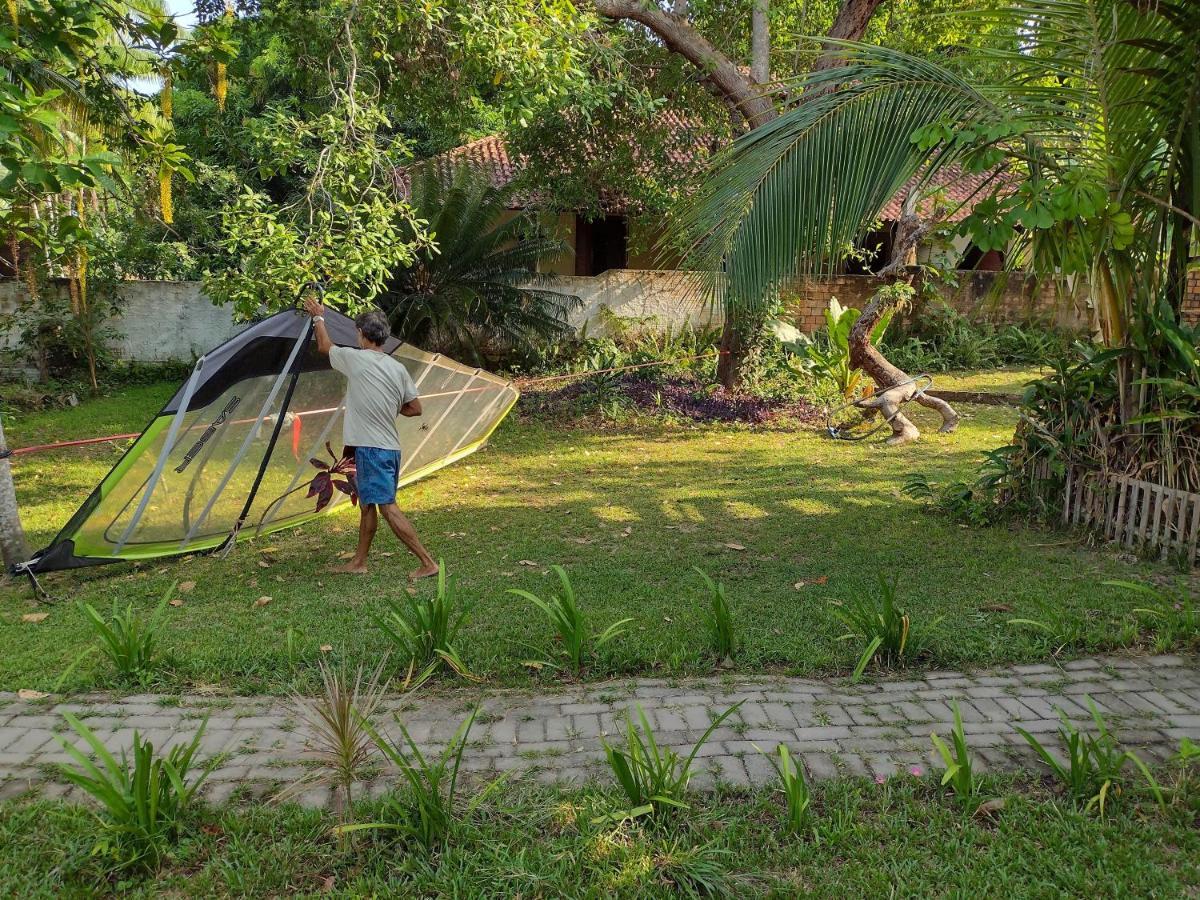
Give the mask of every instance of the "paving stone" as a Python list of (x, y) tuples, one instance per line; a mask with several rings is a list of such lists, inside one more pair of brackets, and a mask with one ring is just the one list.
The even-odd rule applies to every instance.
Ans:
[[(696, 786), (773, 782), (776, 771), (755, 746), (769, 752), (786, 742), (815, 779), (841, 773), (888, 778), (915, 764), (939, 771), (929, 740), (930, 731), (948, 735), (953, 718), (950, 702), (957, 701), (973, 753), (986, 768), (1036, 765), (1036, 758), (1015, 730), (1018, 725), (1054, 745), (1060, 710), (1088, 731), (1094, 730), (1085, 697), (1091, 695), (1119, 737), (1149, 762), (1169, 759), (1183, 737), (1200, 738), (1200, 661), (1185, 657), (1131, 658), (1106, 656), (1068, 662), (1061, 668), (1039, 664), (979, 673), (935, 672), (920, 680), (881, 679), (863, 686), (840, 680), (784, 679), (728, 685), (717, 679), (677, 683), (663, 679), (621, 681), (560, 694), (504, 693), (483, 701), (494, 721), (476, 730), (462, 766), (474, 778), (485, 779), (499, 771), (547, 784), (596, 778), (608, 781), (600, 737), (623, 733), (626, 714), (642, 701), (660, 743), (686, 755), (717, 715), (737, 700), (745, 701), (730, 724), (721, 725), (698, 751)], [(99, 695), (79, 697), (48, 711), (46, 705), (9, 702), (0, 712), (0, 798), (26, 792), (32, 780), (39, 790), (65, 791), (66, 785), (43, 767), (68, 757), (53, 738), (59, 733), (81, 748), (85, 744), (65, 730), (61, 712), (68, 710), (86, 719), (106, 745), (115, 750), (130, 745), (135, 727), (159, 748), (190, 740), (204, 715), (215, 709), (208, 699), (184, 696), (163, 707), (155, 694), (117, 700)], [(228, 751), (228, 763), (212, 774), (206, 795), (215, 800), (254, 795), (303, 778), (312, 755), (292, 708), (272, 698), (246, 698), (214, 712), (201, 746), (206, 758)], [(424, 752), (437, 753), (462, 721), (456, 700), (429, 697), (390, 701), (383, 707), (400, 715)], [(329, 804), (329, 792), (314, 788), (301, 801), (318, 807)], [(380, 730), (398, 739), (398, 727), (385, 719)], [(396, 778), (377, 778), (370, 789), (383, 790)]]

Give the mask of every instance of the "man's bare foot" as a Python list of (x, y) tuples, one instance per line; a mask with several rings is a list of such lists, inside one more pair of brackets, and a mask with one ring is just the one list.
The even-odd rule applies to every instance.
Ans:
[(424, 565), (409, 574), (409, 579), (413, 581), (437, 575), (439, 572), (439, 567), (435, 564)]
[(352, 561), (340, 566), (332, 567), (329, 571), (334, 574), (349, 574), (364, 575), (368, 573), (367, 565), (355, 563)]

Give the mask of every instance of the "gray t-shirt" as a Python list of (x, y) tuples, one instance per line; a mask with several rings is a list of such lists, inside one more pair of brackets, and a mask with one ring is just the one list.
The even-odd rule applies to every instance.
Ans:
[(331, 367), (346, 376), (348, 381), (343, 428), (343, 441), (346, 446), (401, 450), (395, 422), (401, 407), (418, 397), (416, 386), (403, 363), (379, 351), (333, 346), (329, 353)]

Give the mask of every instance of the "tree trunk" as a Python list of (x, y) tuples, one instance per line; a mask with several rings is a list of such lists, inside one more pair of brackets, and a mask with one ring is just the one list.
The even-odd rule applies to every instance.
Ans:
[[(906, 443), (919, 439), (920, 431), (900, 410), (903, 403), (913, 399), (921, 405), (938, 411), (944, 419), (940, 431), (946, 433), (955, 431), (960, 418), (947, 401), (927, 394), (916, 395), (918, 386), (911, 382), (909, 375), (891, 363), (871, 342), (871, 335), (879, 321), (887, 312), (894, 310), (895, 301), (891, 293), (880, 291), (872, 298), (852, 328), (849, 337), (850, 365), (863, 370), (876, 384), (876, 393), (861, 405), (868, 410), (882, 415), (891, 425), (892, 435), (886, 442), (893, 445)], [(911, 284), (913, 278), (910, 265), (915, 259), (916, 247), (930, 227), (912, 212), (912, 203), (906, 199), (904, 211), (896, 227), (891, 260), (879, 273), (887, 285), (903, 282)]]
[[(5, 568), (14, 564), (27, 561), (31, 555), (20, 521), (9, 459), (0, 457), (0, 552)], [(7, 448), (4, 435), (2, 417), (0, 417), (0, 454), (6, 453)]]
[(717, 381), (725, 390), (733, 390), (737, 385), (740, 373), (740, 365), (746, 351), (743, 330), (737, 327), (732, 309), (726, 308), (722, 330), (716, 374)]
[[(769, 81), (769, 0), (754, 0), (752, 23), (753, 58), (755, 69), (752, 78), (747, 78), (727, 56), (711, 44), (686, 18), (688, 0), (674, 0), (669, 13), (653, 0), (593, 0), (594, 8), (605, 18), (635, 21), (654, 32), (669, 50), (682, 56), (698, 69), (712, 89), (753, 129), (773, 120), (779, 114), (769, 95), (759, 86)], [(734, 389), (738, 383), (742, 359), (748, 345), (733, 309), (727, 304), (718, 365), (718, 381), (725, 389)], [(844, 0), (828, 36), (840, 40), (861, 40), (872, 16), (884, 0)], [(837, 64), (839, 57), (833, 47), (817, 60), (813, 70), (828, 68)]]
[(753, 0), (751, 24), (751, 75), (761, 86), (770, 83), (770, 43), (769, 0)]
[[(871, 18), (884, 0), (844, 0), (828, 36), (833, 39), (851, 41), (860, 41), (865, 34)], [(830, 47), (818, 58), (811, 71), (818, 71), (834, 67), (840, 63), (841, 57), (837, 47)]]

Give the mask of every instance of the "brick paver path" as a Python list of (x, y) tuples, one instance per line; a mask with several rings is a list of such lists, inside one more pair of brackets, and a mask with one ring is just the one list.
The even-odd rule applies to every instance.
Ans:
[[(781, 741), (802, 758), (811, 778), (826, 778), (840, 774), (885, 777), (932, 763), (930, 731), (947, 736), (952, 722), (951, 701), (958, 701), (971, 749), (983, 768), (1030, 765), (1033, 757), (1014, 727), (1019, 725), (1055, 747), (1059, 708), (1077, 723), (1091, 725), (1085, 697), (1091, 696), (1123, 742), (1150, 763), (1174, 754), (1184, 736), (1200, 741), (1200, 658), (1159, 656), (1138, 658), (1109, 657), (970, 673), (937, 672), (860, 683), (787, 678), (674, 680), (642, 679), (593, 684), (546, 694), (511, 691), (485, 692), (463, 767), (475, 773), (499, 772), (551, 782), (606, 778), (601, 738), (616, 739), (626, 713), (641, 703), (661, 743), (687, 752), (715, 716), (738, 700), (745, 702), (702, 750), (695, 784), (702, 787), (719, 780), (740, 785), (773, 780), (774, 771), (755, 746), (771, 752)], [(224, 756), (208, 787), (209, 798), (219, 802), (236, 793), (259, 797), (301, 777), (310, 765), (305, 729), (290, 702), (280, 698), (215, 698), (142, 695), (122, 698), (86, 697), (59, 704), (20, 701), (13, 694), (0, 694), (0, 799), (35, 790), (54, 796), (69, 793), (52, 764), (69, 760), (54, 736), (70, 734), (76, 747), (84, 744), (65, 728), (62, 711), (80, 714), (113, 751), (128, 746), (135, 728), (159, 746), (190, 738), (204, 715), (210, 716), (203, 751)], [(381, 720), (399, 713), (417, 742), (433, 748), (450, 737), (476, 698), (460, 693), (390, 702)], [(383, 768), (367, 788), (377, 793), (392, 783), (393, 777)], [(330, 799), (322, 788), (301, 795), (301, 802), (320, 806)]]

